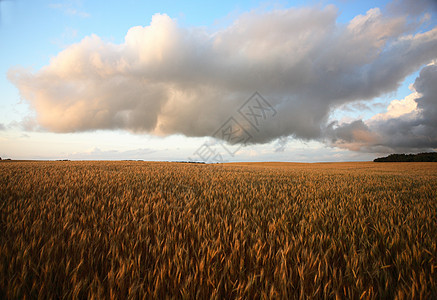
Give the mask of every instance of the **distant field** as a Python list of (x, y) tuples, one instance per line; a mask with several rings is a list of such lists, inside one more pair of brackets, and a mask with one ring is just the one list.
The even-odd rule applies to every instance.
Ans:
[(352, 299), (411, 298), (437, 299), (437, 163), (321, 163), (317, 164), (269, 163), (196, 164), (149, 162), (29, 162), (1, 161), (0, 166), (0, 298), (97, 298), (101, 299), (154, 298), (220, 299), (227, 298), (329, 298)]

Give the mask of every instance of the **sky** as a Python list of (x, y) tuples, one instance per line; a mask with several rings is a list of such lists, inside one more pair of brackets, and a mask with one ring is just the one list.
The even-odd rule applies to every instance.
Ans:
[(53, 1), (0, 0), (0, 157), (16, 159), (125, 160), (203, 161), (211, 163), (233, 161), (292, 161), (297, 162), (366, 161), (392, 153), (413, 153), (437, 150), (437, 0), (351, 1), (223, 1), (214, 3), (177, 1), (90, 1), (85, 0)]

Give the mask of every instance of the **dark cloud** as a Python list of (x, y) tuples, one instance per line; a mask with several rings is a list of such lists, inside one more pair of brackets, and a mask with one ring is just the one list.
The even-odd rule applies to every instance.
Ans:
[(430, 65), (423, 68), (420, 73), (413, 86), (419, 96), (414, 100), (417, 104), (417, 108), (411, 112), (403, 114), (397, 117), (377, 118), (373, 120), (369, 120), (367, 124), (360, 120), (338, 126), (339, 125), (334, 123), (327, 127), (326, 135), (332, 144), (339, 147), (346, 148), (357, 151), (372, 152), (406, 152), (427, 151), (437, 148), (437, 65)]
[[(182, 28), (166, 15), (154, 15), (150, 26), (130, 28), (122, 44), (107, 43), (95, 35), (88, 37), (64, 50), (45, 67), (35, 72), (17, 69), (9, 71), (9, 78), (18, 87), (23, 98), (27, 100), (36, 113), (39, 126), (53, 132), (72, 132), (105, 129), (123, 129), (135, 132), (160, 135), (181, 134), (188, 136), (212, 136), (228, 118), (236, 115), (241, 104), (256, 91), (260, 92), (273, 107), (277, 114), (252, 132), (251, 143), (261, 143), (288, 136), (304, 140), (325, 138), (323, 134), (340, 135), (333, 140), (346, 140), (351, 137), (333, 125), (325, 130), (330, 113), (337, 107), (358, 101), (365, 101), (397, 89), (405, 77), (437, 57), (437, 28), (412, 35), (412, 26), (406, 15), (384, 16), (378, 8), (369, 10), (365, 15), (358, 15), (347, 24), (337, 23), (337, 9), (331, 5), (324, 8), (306, 8), (279, 10), (263, 13), (251, 12), (243, 14), (229, 27), (211, 34), (200, 28)], [(353, 139), (367, 140), (365, 124), (355, 123), (349, 129), (358, 130)], [(250, 130), (248, 123), (238, 119)]]

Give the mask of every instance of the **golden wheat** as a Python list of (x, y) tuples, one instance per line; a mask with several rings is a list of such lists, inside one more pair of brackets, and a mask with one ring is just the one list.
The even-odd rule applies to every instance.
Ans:
[(93, 298), (97, 299), (152, 298), (330, 298), (361, 299), (390, 298), (437, 298), (437, 163), (419, 163), (379, 164), (375, 163), (287, 164), (282, 163), (205, 165), (176, 163), (132, 162), (1, 162), (0, 168), (0, 298)]

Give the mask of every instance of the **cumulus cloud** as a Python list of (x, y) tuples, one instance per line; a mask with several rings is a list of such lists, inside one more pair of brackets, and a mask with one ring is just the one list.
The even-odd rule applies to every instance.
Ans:
[(376, 115), (366, 122), (359, 120), (340, 125), (333, 123), (328, 126), (327, 135), (333, 145), (339, 147), (357, 151), (374, 152), (390, 152), (397, 151), (404, 152), (425, 151), (437, 148), (437, 65), (429, 65), (422, 69), (419, 76), (412, 87), (413, 93), (401, 100), (395, 100), (390, 104), (386, 113)]
[(417, 104), (416, 99), (420, 97), (420, 94), (415, 91), (413, 86), (409, 88), (414, 92), (401, 100), (392, 100), (387, 109), (387, 112), (378, 114), (372, 117), (372, 120), (386, 120), (399, 117), (406, 114), (414, 112), (417, 110)]
[[(135, 132), (159, 135), (182, 134), (188, 136), (211, 136), (230, 117), (236, 114), (241, 104), (257, 90), (265, 97), (277, 113), (253, 134), (250, 142), (261, 143), (288, 136), (300, 139), (324, 139), (327, 133), (334, 140), (359, 140), (365, 143), (376, 143), (374, 135), (366, 133), (366, 124), (361, 121), (350, 125), (353, 135), (326, 123), (332, 110), (344, 104), (365, 101), (397, 89), (405, 77), (437, 57), (437, 28), (418, 33), (406, 15), (401, 13), (385, 16), (378, 7), (355, 17), (347, 24), (337, 23), (337, 9), (333, 6), (327, 6), (244, 13), (227, 28), (212, 33), (200, 28), (183, 28), (167, 15), (155, 14), (150, 25), (133, 27), (126, 34), (124, 43), (118, 44), (109, 43), (94, 35), (85, 38), (80, 42), (69, 47), (52, 59), (48, 65), (35, 72), (17, 68), (9, 71), (9, 77), (36, 113), (38, 125), (53, 132), (73, 132), (103, 129), (123, 129)], [(416, 81), (416, 90), (422, 89)]]

